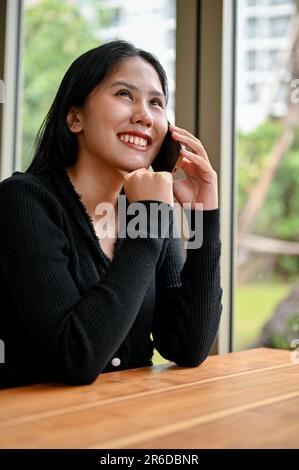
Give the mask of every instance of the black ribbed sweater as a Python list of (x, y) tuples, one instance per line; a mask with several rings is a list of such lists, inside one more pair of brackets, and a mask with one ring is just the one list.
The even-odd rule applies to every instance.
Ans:
[[(0, 386), (6, 386), (53, 381), (74, 384), (88, 384), (93, 382), (100, 373), (150, 365), (154, 347), (167, 359), (181, 366), (197, 366), (208, 356), (218, 329), (221, 311), (219, 216), (219, 210), (203, 211), (203, 244), (201, 248), (184, 250), (181, 239), (161, 236), (157, 238), (117, 238), (113, 260), (109, 259), (102, 250), (87, 212), (65, 171), (58, 173), (48, 170), (35, 175), (17, 172), (0, 184), (0, 293), (1, 299), (0, 336), (5, 346), (5, 363), (0, 365)], [(151, 201), (142, 201), (149, 214)]]

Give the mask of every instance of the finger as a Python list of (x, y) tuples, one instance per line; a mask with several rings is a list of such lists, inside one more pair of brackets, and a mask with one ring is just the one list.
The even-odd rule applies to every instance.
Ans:
[(170, 128), (170, 130), (178, 133), (185, 136), (190, 138), (194, 140), (200, 144), (202, 145), (201, 141), (191, 133), (184, 129), (174, 125), (171, 125)]
[(118, 172), (123, 179), (130, 173), (127, 171), (118, 169)]
[(190, 137), (193, 136), (190, 132), (186, 130), (175, 125), (170, 125), (169, 127), (171, 131), (176, 131), (182, 134)]
[(128, 173), (128, 177), (135, 176), (133, 175), (138, 175), (145, 172), (150, 171), (144, 168), (139, 168), (135, 170)]
[(205, 158), (205, 160), (209, 161), (208, 156), (203, 146), (199, 140), (194, 138), (194, 137), (191, 138), (187, 136), (179, 134), (180, 133), (174, 132), (172, 134), (174, 140), (175, 140), (187, 145), (188, 147), (196, 153), (196, 152)]
[(211, 171), (212, 168), (211, 167), (203, 156), (190, 152), (186, 150), (182, 150), (181, 153), (184, 157), (184, 158), (188, 159), (194, 163), (207, 171)]
[(191, 160), (186, 158), (187, 157), (182, 157), (179, 162), (178, 161), (177, 167), (183, 167), (184, 165), (188, 165), (192, 164), (192, 161)]
[(192, 151), (201, 155), (208, 161), (209, 161), (208, 156), (206, 152), (204, 147), (200, 141), (193, 136), (190, 137), (185, 135), (179, 134), (178, 132), (174, 131), (172, 135), (174, 139), (175, 140), (187, 145)]
[(144, 172), (148, 172), (150, 171), (146, 168), (142, 167), (143, 168), (140, 168), (136, 170), (135, 169), (133, 173), (135, 172), (138, 173), (136, 172), (140, 173)]

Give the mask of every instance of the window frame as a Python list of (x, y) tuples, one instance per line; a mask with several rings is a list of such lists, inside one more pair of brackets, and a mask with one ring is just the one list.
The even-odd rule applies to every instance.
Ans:
[(20, 168), (21, 132), (20, 124), (21, 120), (20, 106), (21, 98), (20, 73), (22, 52), (22, 33), (23, 11), (23, 0), (1, 0), (0, 9), (1, 16), (4, 20), (3, 28), (1, 28), (0, 39), (1, 58), (0, 60), (1, 78), (3, 78), (5, 89), (5, 102), (1, 105), (0, 118), (0, 176), (1, 180), (10, 176), (12, 173)]
[[(221, 241), (222, 245), (221, 274), (223, 293), (223, 310), (219, 333), (211, 353), (225, 353), (233, 350), (234, 276), (235, 242), (236, 227), (235, 212), (236, 191), (235, 186), (235, 131), (234, 127), (235, 91), (235, 48), (236, 0), (181, 0), (177, 0), (176, 59), (176, 91), (175, 96), (176, 124), (185, 128), (200, 138), (206, 148), (212, 165), (218, 174), (221, 221)], [(4, 44), (4, 80), (7, 85), (6, 93), (7, 101), (2, 108), (2, 124), (0, 128), (1, 145), (0, 154), (0, 178), (3, 179), (11, 175), (12, 171), (20, 170), (21, 163), (20, 154), (21, 138), (20, 117), (20, 72), (22, 52), (21, 38), (22, 34), (23, 0), (0, 0), (1, 13), (5, 11), (5, 27), (0, 35), (0, 49)], [(0, 72), (1, 70), (1, 52), (0, 54)]]
[(235, 75), (236, 11), (237, 5), (236, 0), (191, 0), (187, 2), (183, 0), (177, 0), (176, 74), (176, 121), (178, 125), (184, 127), (200, 138), (206, 149), (212, 165), (218, 174), (221, 221), (221, 241), (222, 245), (221, 274), (223, 293), (223, 309), (219, 332), (211, 353), (223, 354), (233, 350), (234, 330), (233, 326), (235, 273), (234, 264), (235, 254), (236, 220), (235, 209), (236, 205), (235, 114)]

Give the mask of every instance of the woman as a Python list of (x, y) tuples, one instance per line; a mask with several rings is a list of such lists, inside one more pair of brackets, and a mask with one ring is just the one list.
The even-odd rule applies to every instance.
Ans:
[[(5, 345), (5, 364), (0, 364), (1, 386), (52, 381), (74, 384), (91, 384), (100, 373), (150, 365), (154, 347), (166, 358), (181, 366), (194, 367), (206, 359), (217, 333), (221, 311), (219, 217), (216, 174), (201, 143), (188, 132), (175, 126), (171, 126), (172, 137), (189, 148), (180, 163), (187, 177), (174, 183), (170, 172), (153, 172), (148, 169), (158, 153), (167, 131), (167, 86), (165, 72), (154, 56), (124, 41), (114, 41), (84, 53), (72, 64), (63, 79), (51, 108), (38, 135), (33, 161), (25, 173), (17, 172), (0, 184), (0, 205), (1, 225), (0, 234), (1, 286), (2, 312), (0, 322), (1, 337)], [(152, 203), (159, 203), (173, 211), (174, 196), (179, 204), (192, 203), (191, 216), (195, 215), (197, 202), (203, 202), (203, 247), (187, 251), (186, 261), (181, 240), (161, 232), (158, 237), (152, 237), (149, 229), (145, 237), (118, 237), (115, 230), (109, 238), (103, 238), (99, 228), (98, 205), (109, 203), (114, 209), (107, 218), (111, 227), (118, 225), (118, 195), (125, 195), (128, 207), (141, 201), (148, 217)], [(168, 228), (174, 223), (170, 216)]]

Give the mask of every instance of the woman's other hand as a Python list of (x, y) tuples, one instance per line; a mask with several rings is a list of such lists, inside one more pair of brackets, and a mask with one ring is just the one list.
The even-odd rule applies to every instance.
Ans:
[(136, 202), (142, 200), (157, 200), (174, 206), (173, 187), (173, 181), (171, 173), (167, 172), (152, 172), (144, 168), (140, 168), (123, 176), (123, 187), (129, 202)]
[(218, 208), (218, 193), (217, 174), (211, 165), (207, 154), (200, 140), (187, 131), (174, 125), (170, 127), (173, 139), (188, 147), (190, 151), (181, 150), (182, 158), (177, 166), (182, 167), (186, 177), (173, 183), (173, 189), (176, 200), (182, 205), (185, 203), (191, 203), (191, 208), (196, 208), (195, 203), (203, 203), (203, 210), (209, 210)]

